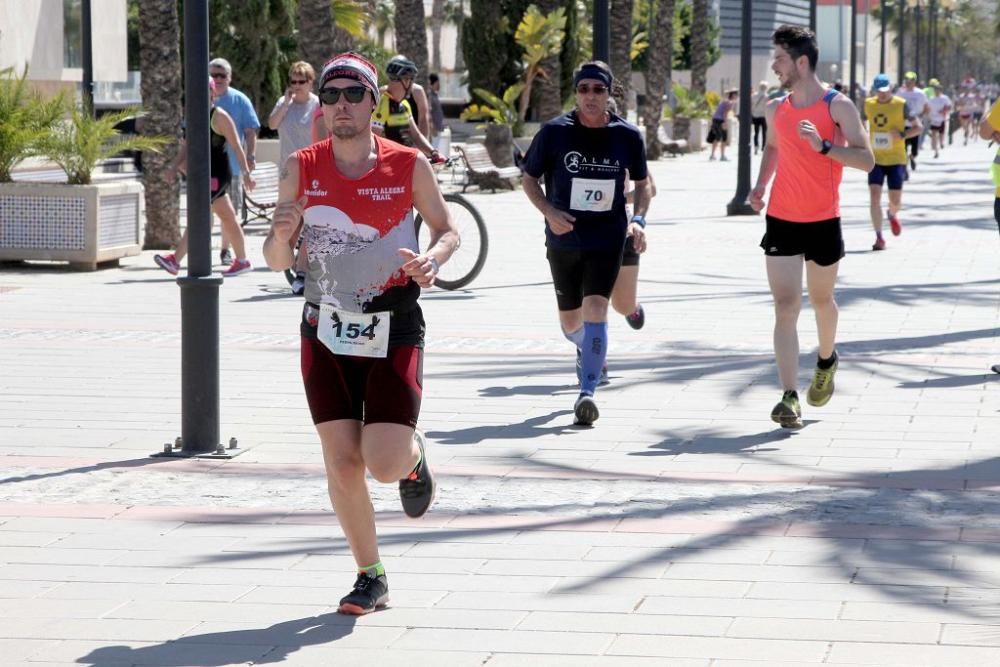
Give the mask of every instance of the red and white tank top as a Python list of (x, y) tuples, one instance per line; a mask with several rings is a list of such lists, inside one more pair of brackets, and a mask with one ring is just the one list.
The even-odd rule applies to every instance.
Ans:
[(305, 297), (307, 301), (316, 304), (326, 303), (353, 312), (369, 312), (406, 309), (415, 303), (420, 291), (418, 286), (400, 270), (404, 260), (397, 251), (403, 247), (418, 252), (412, 205), (412, 175), (417, 156), (416, 151), (375, 136), (377, 160), (373, 169), (358, 179), (347, 179), (336, 170), (331, 138), (295, 152), (299, 163), (299, 195), (309, 198), (304, 211), (304, 235), (308, 256)]
[(773, 119), (778, 143), (778, 161), (775, 179), (771, 190), (767, 214), (785, 221), (805, 223), (822, 221), (840, 217), (839, 192), (843, 169), (842, 164), (814, 150), (805, 139), (799, 138), (798, 129), (799, 121), (808, 120), (816, 127), (821, 138), (842, 146), (845, 142), (830, 112), (831, 102), (839, 93), (831, 88), (819, 101), (805, 108), (796, 108), (792, 103), (792, 94), (787, 95), (776, 108)]

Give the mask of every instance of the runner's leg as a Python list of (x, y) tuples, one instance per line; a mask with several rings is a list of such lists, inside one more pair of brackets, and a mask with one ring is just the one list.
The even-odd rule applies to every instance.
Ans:
[(632, 314), (638, 309), (637, 286), (639, 269), (637, 265), (631, 266), (627, 265), (621, 267), (612, 293), (611, 302), (615, 311), (622, 315), (627, 316)]
[(212, 204), (212, 210), (220, 218), (223, 237), (228, 239), (231, 243), (238, 260), (246, 260), (245, 240), (242, 229), (238, 222), (228, 193), (215, 200)]
[(824, 359), (829, 359), (835, 351), (835, 342), (839, 313), (837, 305), (834, 299), (834, 291), (839, 265), (839, 261), (829, 266), (821, 266), (809, 260), (806, 264), (806, 280), (810, 301), (814, 310), (819, 340), (819, 356)]
[(783, 390), (788, 391), (797, 389), (799, 346), (797, 331), (797, 321), (801, 307), (803, 260), (801, 255), (793, 256), (766, 256), (766, 263), (768, 282), (774, 299), (775, 317), (773, 340), (779, 377)]
[(873, 184), (869, 186), (870, 194), (870, 216), (873, 229), (878, 237), (882, 236), (883, 221), (882, 216), (881, 204), (882, 186)]

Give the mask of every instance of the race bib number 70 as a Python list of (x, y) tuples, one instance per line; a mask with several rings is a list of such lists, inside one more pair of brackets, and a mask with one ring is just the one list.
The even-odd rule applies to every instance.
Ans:
[(323, 303), (320, 307), (320, 313), (316, 337), (334, 354), (379, 358), (385, 358), (387, 354), (391, 312), (355, 313), (338, 309)]
[(614, 199), (616, 181), (612, 179), (597, 179), (573, 178), (570, 199), (570, 210), (596, 212), (603, 212), (611, 210)]

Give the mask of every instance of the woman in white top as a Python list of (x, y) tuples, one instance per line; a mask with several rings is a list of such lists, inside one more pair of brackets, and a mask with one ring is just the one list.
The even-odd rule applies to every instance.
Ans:
[(753, 129), (753, 136), (754, 154), (758, 154), (758, 140), (760, 136), (759, 148), (765, 148), (767, 141), (767, 127), (765, 113), (766, 107), (769, 100), (768, 91), (768, 85), (766, 81), (761, 81), (751, 99), (751, 113)]
[[(268, 127), (279, 132), (280, 150), (279, 168), (283, 167), (286, 160), (292, 153), (313, 143), (313, 117), (319, 107), (319, 97), (312, 92), (316, 72), (308, 62), (298, 61), (291, 65), (289, 71), (289, 83), (285, 93), (277, 102), (268, 119)], [(301, 295), (304, 291), (304, 281), (306, 266), (306, 253), (303, 245), (297, 257), (295, 266), (296, 277), (292, 285), (292, 294)]]
[(318, 96), (311, 92), (315, 78), (315, 71), (308, 62), (299, 61), (292, 64), (289, 70), (289, 83), (285, 93), (277, 102), (268, 119), (270, 129), (278, 131), (280, 142), (280, 165), (282, 165), (290, 154), (312, 143), (312, 117), (319, 104)]

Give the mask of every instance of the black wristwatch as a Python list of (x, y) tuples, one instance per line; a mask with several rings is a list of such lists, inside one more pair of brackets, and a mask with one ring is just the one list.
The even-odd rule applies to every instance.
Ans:
[(832, 142), (824, 139), (822, 142), (822, 146), (820, 152), (821, 154), (825, 155), (829, 153), (833, 146)]
[(631, 217), (631, 222), (638, 225), (644, 229), (646, 225), (645, 218), (641, 215), (636, 214)]

